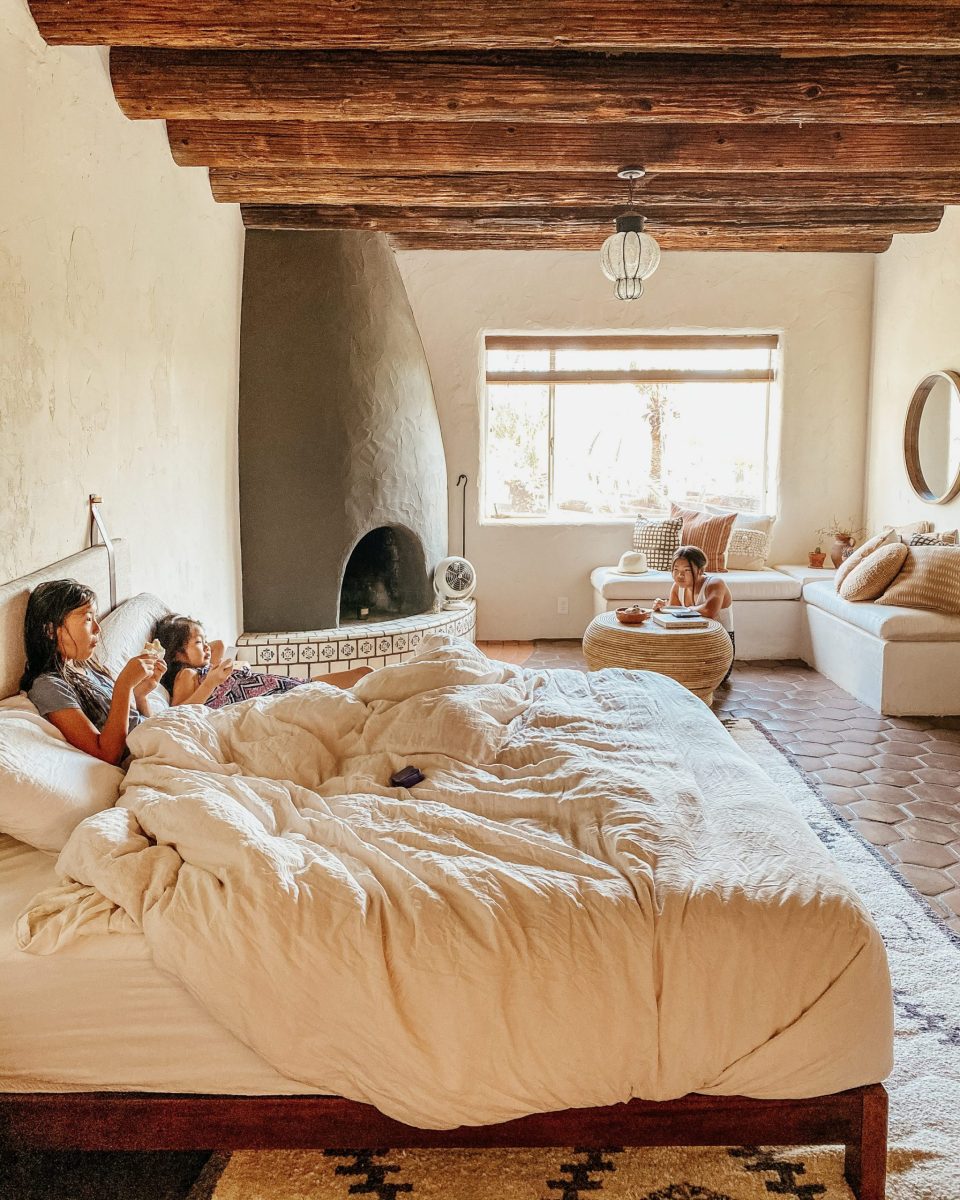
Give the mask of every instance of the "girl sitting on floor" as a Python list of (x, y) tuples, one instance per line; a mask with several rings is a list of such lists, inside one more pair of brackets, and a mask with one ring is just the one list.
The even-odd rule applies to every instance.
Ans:
[(115, 679), (96, 658), (100, 629), (96, 615), (96, 593), (73, 579), (48, 581), (38, 585), (29, 597), (24, 624), (26, 667), (20, 685), (42, 716), (51, 722), (71, 745), (109, 763), (118, 764), (125, 756), (128, 731), (149, 714), (147, 696), (157, 686), (167, 664), (155, 653), (142, 652), (128, 661)]
[[(201, 624), (192, 618), (180, 615), (173, 615), (160, 619), (154, 635), (163, 647), (167, 666), (161, 682), (169, 693), (172, 705), (189, 704), (204, 704), (214, 709), (256, 697), (285, 692), (308, 681), (298, 678), (253, 672), (244, 663), (240, 669), (234, 659), (223, 659), (224, 645), (220, 640), (208, 641)], [(351, 671), (325, 676), (323, 682), (348, 688), (371, 669), (359, 668)]]

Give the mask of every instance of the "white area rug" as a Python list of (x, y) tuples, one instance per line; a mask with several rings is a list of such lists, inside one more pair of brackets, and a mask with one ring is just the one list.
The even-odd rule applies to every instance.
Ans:
[[(775, 1150), (749, 1148), (678, 1148), (517, 1150), (244, 1152), (212, 1159), (191, 1194), (191, 1200), (344, 1200), (355, 1195), (381, 1200), (575, 1200), (771, 1200), (772, 1196), (806, 1200), (850, 1200), (852, 1195), (842, 1176), (842, 1150), (832, 1148)], [(728, 726), (737, 743), (766, 770), (840, 862), (872, 912), (886, 941), (896, 998), (896, 1066), (886, 1085), (891, 1096), (887, 1200), (960, 1200), (960, 941), (866, 843), (825, 803), (797, 765), (753, 722), (742, 720)]]

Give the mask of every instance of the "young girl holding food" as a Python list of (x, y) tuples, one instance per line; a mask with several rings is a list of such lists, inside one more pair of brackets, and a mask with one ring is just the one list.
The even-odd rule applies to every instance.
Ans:
[(42, 716), (49, 720), (70, 744), (106, 762), (117, 764), (126, 756), (126, 734), (149, 714), (147, 697), (159, 682), (167, 666), (155, 649), (146, 649), (128, 661), (115, 679), (96, 656), (100, 635), (95, 592), (72, 579), (47, 581), (38, 585), (29, 597), (24, 624), (26, 667), (20, 685)]
[[(223, 659), (224, 647), (222, 640), (208, 640), (201, 624), (192, 618), (181, 615), (172, 615), (161, 619), (154, 634), (164, 650), (166, 669), (161, 682), (169, 693), (172, 705), (203, 704), (214, 709), (256, 697), (281, 693), (308, 681), (298, 678), (253, 672), (244, 663), (239, 666), (234, 659)], [(349, 687), (371, 669), (359, 668), (354, 670), (324, 677), (323, 681), (341, 687)]]

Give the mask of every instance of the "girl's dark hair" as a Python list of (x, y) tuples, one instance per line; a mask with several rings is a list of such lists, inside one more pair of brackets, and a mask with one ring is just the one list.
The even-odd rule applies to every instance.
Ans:
[(703, 550), (699, 547), (691, 545), (681, 546), (675, 553), (673, 559), (674, 564), (680, 559), (686, 559), (691, 567), (702, 572), (706, 569), (707, 563), (707, 558)]
[(154, 631), (154, 636), (163, 646), (167, 669), (160, 683), (171, 695), (174, 681), (178, 673), (186, 664), (176, 661), (177, 654), (184, 650), (194, 629), (203, 627), (200, 622), (185, 615), (172, 614), (161, 618)]
[(45, 581), (34, 589), (28, 600), (24, 623), (24, 642), (26, 665), (20, 684), (21, 690), (28, 691), (38, 676), (48, 673), (60, 675), (75, 691), (85, 714), (95, 722), (102, 714), (102, 696), (93, 689), (84, 668), (89, 667), (107, 679), (111, 678), (110, 672), (94, 657), (80, 665), (60, 654), (56, 634), (70, 612), (89, 604), (96, 606), (97, 598), (94, 590), (72, 579)]

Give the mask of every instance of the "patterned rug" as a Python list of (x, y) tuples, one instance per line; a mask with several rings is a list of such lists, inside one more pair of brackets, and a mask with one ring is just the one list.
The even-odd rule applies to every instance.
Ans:
[[(831, 1148), (781, 1150), (757, 1147), (594, 1149), (416, 1151), (380, 1149), (375, 1151), (247, 1152), (213, 1156), (191, 1191), (189, 1200), (348, 1200), (352, 1195), (394, 1200), (404, 1196), (426, 1200), (674, 1200), (769, 1200), (774, 1196), (801, 1200), (852, 1200), (842, 1176), (842, 1151)], [(866, 843), (833, 811), (790, 757), (755, 723), (741, 719), (727, 725), (739, 745), (758, 762), (797, 807), (843, 867), (870, 908), (886, 940), (894, 984), (897, 1010), (896, 1067), (887, 1085), (891, 1097), (887, 1200), (960, 1200), (960, 941)]]

